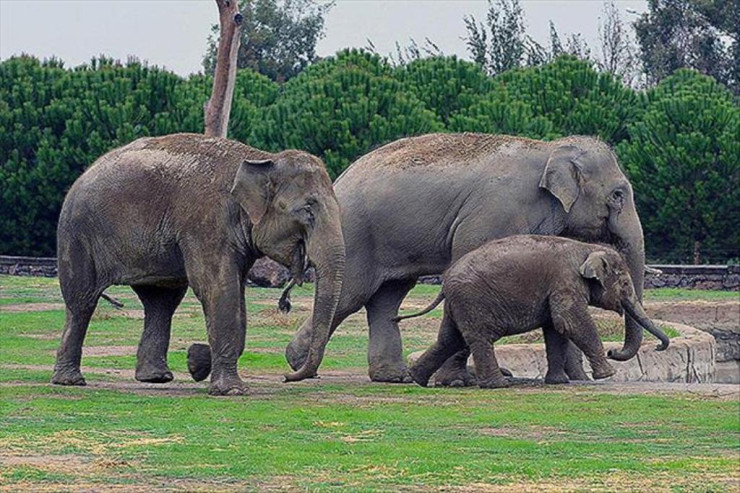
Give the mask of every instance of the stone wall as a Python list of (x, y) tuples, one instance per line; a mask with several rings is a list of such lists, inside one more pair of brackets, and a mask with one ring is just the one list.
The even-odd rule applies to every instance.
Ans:
[(645, 288), (686, 288), (710, 290), (731, 290), (740, 291), (740, 265), (651, 265), (652, 268), (662, 272), (658, 274), (647, 272), (645, 278)]
[[(740, 265), (702, 265), (698, 266), (688, 265), (653, 265), (649, 267), (660, 270), (660, 274), (646, 273), (645, 288), (674, 287), (713, 290), (731, 290), (740, 291)], [(57, 275), (56, 258), (36, 257), (0, 256), (0, 274), (8, 274), (12, 275), (53, 277)], [(289, 278), (288, 270), (268, 258), (262, 258), (256, 262), (250, 273), (249, 277), (253, 284), (264, 287), (283, 287)], [(442, 276), (426, 276), (421, 278), (420, 282), (430, 284), (437, 284), (441, 283)]]
[[(57, 277), (57, 269), (56, 258), (40, 257), (0, 256), (0, 274), (5, 274), (21, 276), (52, 277)], [(258, 260), (249, 272), (248, 280), (249, 284), (255, 286), (280, 288), (284, 286), (290, 277), (288, 269), (265, 257)], [(313, 279), (310, 274), (307, 279)]]
[[(650, 268), (659, 270), (661, 273), (645, 272), (645, 288), (684, 288), (710, 290), (729, 290), (740, 291), (740, 265), (649, 265)], [(440, 284), (443, 276), (425, 276), (419, 281), (428, 284)]]
[(57, 271), (56, 258), (38, 257), (4, 256), (0, 256), (0, 274), (5, 274), (21, 276), (50, 277), (57, 277)]

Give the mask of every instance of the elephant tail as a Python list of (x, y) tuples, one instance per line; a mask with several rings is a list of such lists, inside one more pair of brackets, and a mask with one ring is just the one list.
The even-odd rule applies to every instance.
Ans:
[(117, 309), (121, 309), (124, 308), (124, 304), (119, 301), (116, 299), (102, 292), (101, 297), (107, 301), (113, 306)]
[(394, 322), (398, 322), (405, 319), (414, 318), (425, 314), (431, 312), (435, 308), (445, 299), (444, 290), (441, 290), (435, 300), (431, 304), (421, 311), (410, 315), (398, 316), (393, 319)]

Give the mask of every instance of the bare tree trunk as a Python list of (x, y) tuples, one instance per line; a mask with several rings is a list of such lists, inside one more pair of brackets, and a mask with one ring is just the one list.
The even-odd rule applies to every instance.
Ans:
[(699, 265), (701, 262), (701, 244), (699, 241), (695, 241), (694, 243), (693, 260), (694, 265)]
[(204, 105), (205, 121), (205, 136), (213, 136), (226, 137), (227, 133), (236, 75), (238, 53), (240, 41), (242, 19), (237, 0), (216, 0), (219, 11), (220, 35), (211, 97)]

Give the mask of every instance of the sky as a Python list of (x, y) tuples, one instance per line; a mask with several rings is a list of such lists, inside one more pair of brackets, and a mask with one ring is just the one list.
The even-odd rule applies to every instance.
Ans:
[[(0, 0), (0, 60), (23, 52), (42, 58), (54, 56), (63, 60), (68, 67), (77, 66), (100, 54), (123, 60), (133, 55), (154, 65), (163, 66), (181, 75), (199, 72), (211, 25), (218, 22), (218, 12), (214, 0)], [(446, 54), (469, 59), (465, 43), (464, 15), (472, 15), (480, 21), (486, 20), (487, 0), (338, 0), (325, 19), (325, 36), (317, 45), (318, 56), (328, 56), (345, 47), (366, 47), (370, 38), (378, 53), (385, 55), (395, 52), (395, 42), (407, 46), (411, 37), (421, 44), (427, 36)], [(521, 0), (530, 36), (547, 46), (549, 38), (549, 20), (553, 21), (562, 38), (571, 33), (581, 33), (593, 48), (597, 47), (598, 20), (603, 8), (602, 0)], [(647, 8), (647, 0), (616, 0), (616, 4), (625, 20), (630, 22), (637, 17), (628, 11), (645, 12)]]

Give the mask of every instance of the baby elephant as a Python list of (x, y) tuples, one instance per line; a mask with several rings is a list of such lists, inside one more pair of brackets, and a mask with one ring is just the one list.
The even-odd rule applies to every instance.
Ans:
[(607, 361), (595, 324), (587, 310), (588, 305), (596, 306), (623, 314), (623, 308), (644, 328), (661, 340), (658, 350), (667, 349), (669, 339), (649, 320), (637, 298), (627, 266), (619, 253), (610, 248), (557, 237), (522, 235), (489, 242), (460, 258), (445, 274), (443, 287), (437, 299), (422, 312), (396, 319), (410, 318), (429, 312), (445, 298), (446, 304), (437, 342), (429, 348), (409, 370), (414, 381), (423, 386), (449, 357), (468, 345), (473, 356), (478, 385), (483, 388), (503, 387), (507, 385), (497, 363), (492, 344), (503, 336), (519, 334), (543, 327), (549, 367), (546, 377), (547, 383), (564, 383), (569, 381), (564, 369), (566, 342), (571, 339), (588, 358), (593, 370), (593, 378), (600, 379), (613, 375), (616, 371)]

